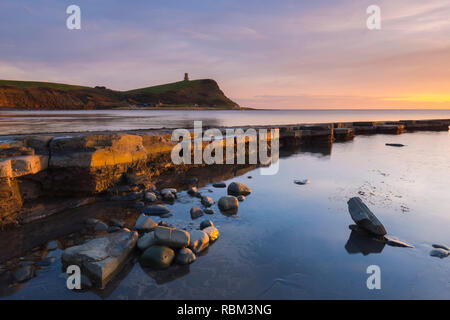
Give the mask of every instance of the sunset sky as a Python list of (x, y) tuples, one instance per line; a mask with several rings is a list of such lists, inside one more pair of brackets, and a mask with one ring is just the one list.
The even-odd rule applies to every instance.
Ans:
[[(339, 0), (269, 0), (206, 0), (122, 1), (0, 0), (0, 79), (51, 81), (92, 86), (104, 85), (112, 89), (125, 90), (181, 80), (185, 71), (194, 79), (209, 78), (216, 79), (225, 93), (242, 106), (266, 108), (450, 108), (450, 0)], [(81, 6), (81, 30), (67, 30), (66, 25), (66, 7), (72, 4)], [(366, 26), (367, 7), (373, 3), (381, 7), (381, 30), (368, 30)]]

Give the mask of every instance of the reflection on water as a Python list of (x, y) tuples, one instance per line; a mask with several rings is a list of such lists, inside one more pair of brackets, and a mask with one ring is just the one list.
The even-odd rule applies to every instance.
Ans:
[[(280, 158), (280, 171), (275, 176), (261, 176), (256, 168), (241, 169), (244, 175), (237, 175), (216, 171), (219, 177), (227, 182), (238, 181), (251, 186), (252, 194), (239, 204), (239, 215), (230, 217), (222, 215), (215, 204), (216, 214), (209, 216), (220, 231), (220, 237), (208, 251), (187, 268), (175, 266), (167, 270), (157, 271), (140, 267), (136, 256), (132, 258), (129, 265), (102, 291), (70, 292), (65, 285), (65, 278), (59, 258), (34, 278), (19, 287), (9, 287), (0, 275), (0, 292), (4, 299), (30, 298), (61, 299), (253, 299), (390, 299), (450, 299), (450, 266), (447, 259), (437, 259), (429, 256), (432, 243), (449, 244), (450, 204), (448, 200), (450, 175), (450, 134), (446, 132), (418, 133), (395, 135), (357, 136), (353, 142), (334, 144), (331, 151), (317, 152), (306, 149), (287, 150), (284, 158)], [(347, 199), (359, 195), (385, 226), (389, 236), (397, 237), (413, 244), (414, 248), (391, 247), (348, 228), (353, 223), (347, 209)], [(193, 206), (200, 206), (200, 199), (191, 197), (184, 190), (170, 207), (174, 216), (165, 220), (172, 225), (185, 226), (190, 222), (189, 210)], [(368, 290), (366, 286), (367, 275), (366, 270), (369, 265), (380, 265), (382, 276), (382, 290)], [(226, 193), (225, 189), (213, 188), (208, 181), (215, 180), (212, 170), (208, 179), (199, 182), (199, 190), (216, 201)], [(22, 239), (22, 243), (28, 243), (26, 239), (34, 237), (30, 230), (14, 237)], [(293, 183), (294, 178), (311, 179), (311, 184), (299, 186)], [(405, 144), (405, 148), (391, 148), (384, 146), (386, 142)], [(97, 214), (102, 208), (91, 206), (91, 214)], [(113, 212), (112, 207), (104, 207), (104, 213)], [(61, 250), (50, 252), (59, 257)], [(194, 229), (200, 223), (200, 219), (194, 221)], [(137, 219), (136, 211), (129, 218)], [(406, 205), (409, 211), (401, 210)]]
[(30, 133), (70, 132), (128, 130), (166, 128), (192, 128), (194, 120), (202, 120), (204, 127), (261, 125), (274, 125), (304, 123), (346, 122), (355, 121), (395, 121), (409, 119), (450, 119), (450, 110), (216, 110), (201, 110), (103, 110), (101, 111), (0, 111), (0, 135)]

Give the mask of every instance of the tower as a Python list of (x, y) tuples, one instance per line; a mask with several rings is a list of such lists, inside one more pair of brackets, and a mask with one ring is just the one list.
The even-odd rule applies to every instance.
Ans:
[(185, 73), (184, 76), (184, 81), (189, 81), (189, 77), (188, 73)]

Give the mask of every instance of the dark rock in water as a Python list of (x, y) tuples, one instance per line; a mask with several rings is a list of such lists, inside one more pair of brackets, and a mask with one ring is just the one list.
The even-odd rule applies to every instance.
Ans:
[(151, 267), (155, 268), (160, 269), (168, 268), (171, 264), (175, 256), (175, 252), (171, 248), (164, 246), (157, 245), (153, 245), (145, 250), (140, 259), (141, 264), (146, 267)]
[(191, 187), (187, 192), (189, 195), (194, 196), (195, 196), (197, 192), (198, 192), (197, 187), (193, 186), (195, 187)]
[(251, 193), (251, 189), (247, 186), (241, 183), (237, 182), (233, 182), (228, 186), (227, 193), (230, 195), (237, 196), (242, 195), (246, 196), (250, 194)]
[(36, 266), (40, 267), (44, 267), (49, 266), (56, 261), (56, 257), (47, 257), (42, 260), (36, 263)]
[(169, 218), (173, 216), (173, 214), (169, 213), (167, 213), (160, 216), (162, 218)]
[(200, 223), (200, 229), (202, 230), (208, 227), (213, 226), (214, 226), (214, 223), (209, 219), (207, 220), (205, 220)]
[(30, 279), (34, 276), (35, 271), (35, 267), (32, 265), (28, 265), (20, 268), (14, 273), (14, 278), (18, 283), (24, 282)]
[(362, 201), (359, 197), (355, 197), (350, 199), (347, 203), (349, 212), (354, 222), (359, 226), (363, 228), (376, 235), (383, 236), (387, 234), (387, 233), (383, 225)]
[(215, 213), (215, 210), (211, 208), (206, 208), (204, 211), (205, 214), (207, 214), (211, 215)]
[(226, 187), (226, 183), (222, 182), (217, 182), (219, 183), (213, 183), (212, 186), (216, 188), (224, 188)]
[(111, 233), (116, 232), (121, 230), (123, 228), (116, 226), (110, 226), (107, 231), (109, 232), (107, 233)]
[(384, 236), (386, 243), (387, 244), (391, 246), (400, 247), (413, 248), (415, 247), (407, 243), (393, 238), (388, 236)]
[(123, 228), (125, 227), (125, 222), (123, 220), (115, 219), (117, 218), (113, 218), (109, 220), (110, 227), (111, 226), (113, 226)]
[(399, 147), (404, 147), (405, 145), (397, 143), (386, 143), (386, 146)]
[(444, 249), (440, 248), (436, 249), (434, 249), (430, 252), (430, 256), (441, 258), (441, 259), (444, 258), (448, 257), (450, 254), (450, 252)]
[(161, 194), (164, 201), (174, 201), (176, 197), (176, 194), (175, 194), (171, 192), (166, 192)]
[(196, 260), (196, 255), (188, 248), (183, 248), (178, 251), (175, 258), (175, 262), (182, 265), (190, 264)]
[(145, 207), (141, 212), (147, 215), (160, 216), (167, 213), (170, 213), (170, 209), (163, 205), (152, 205)]
[(190, 213), (192, 219), (196, 219), (204, 215), (204, 213), (202, 209), (196, 207), (192, 207), (194, 208), (191, 208)]
[(195, 230), (190, 232), (190, 242), (189, 247), (193, 252), (197, 254), (199, 253), (208, 247), (210, 239), (207, 233), (203, 231), (199, 230)]
[(146, 201), (151, 202), (155, 202), (157, 199), (156, 193), (148, 191), (150, 192), (146, 192), (144, 197)]
[(138, 239), (138, 233), (124, 229), (120, 230), (120, 231), (108, 234), (104, 236), (87, 241), (81, 245), (75, 246), (65, 249), (62, 255), (62, 260), (65, 266), (74, 264), (79, 266), (96, 286), (103, 288), (106, 284), (120, 269), (128, 258), (135, 246)]
[(157, 224), (160, 226), (168, 227), (172, 228), (174, 226), (162, 220)]
[(206, 207), (210, 207), (211, 206), (215, 203), (213, 199), (211, 197), (207, 196), (203, 196), (201, 199), (201, 203)]
[(447, 251), (450, 251), (450, 248), (448, 246), (439, 244), (433, 244), (432, 247), (438, 249), (443, 249)]
[(227, 213), (233, 214), (237, 213), (238, 209), (239, 203), (237, 198), (233, 196), (224, 196), (219, 199), (218, 204), (219, 209), (224, 212)]
[(201, 198), (203, 197), (201, 193), (199, 192), (195, 192), (197, 193), (193, 194), (194, 197), (202, 199)]
[(137, 243), (137, 247), (142, 251), (146, 250), (147, 248), (155, 244), (156, 242), (155, 237), (154, 239), (154, 234), (153, 232), (149, 232), (145, 234), (140, 238), (139, 238)]
[(251, 176), (246, 177), (249, 179), (250, 179), (254, 178)]
[(141, 214), (137, 220), (135, 226), (136, 230), (144, 232), (153, 231), (157, 225), (158, 224), (149, 217), (149, 216), (142, 214)]
[(242, 202), (247, 198), (245, 196), (241, 195), (237, 197), (238, 201)]
[(310, 183), (310, 180), (306, 179), (301, 180), (295, 179), (294, 182), (295, 184), (300, 185), (306, 185)]
[(94, 231), (97, 232), (104, 232), (108, 230), (108, 225), (105, 223), (101, 221), (100, 221), (96, 223), (94, 227)]
[(91, 218), (86, 220), (86, 224), (89, 226), (93, 226), (99, 222), (102, 222), (98, 219), (95, 219)]

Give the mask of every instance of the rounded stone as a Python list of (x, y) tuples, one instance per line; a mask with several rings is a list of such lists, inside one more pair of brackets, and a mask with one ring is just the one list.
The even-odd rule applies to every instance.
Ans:
[(178, 251), (175, 258), (175, 262), (182, 265), (190, 264), (196, 260), (196, 255), (188, 248), (183, 248)]
[(175, 256), (175, 252), (171, 248), (163, 246), (155, 245), (146, 249), (142, 255), (140, 259), (141, 264), (146, 267), (151, 267), (155, 268), (160, 269), (168, 268), (171, 264)]
[(237, 212), (239, 204), (238, 200), (236, 197), (232, 196), (224, 196), (220, 198), (218, 204), (219, 209), (225, 212)]
[(227, 193), (230, 195), (238, 196), (241, 195), (247, 196), (248, 195), (251, 193), (251, 189), (248, 186), (238, 182), (233, 182), (228, 186)]

